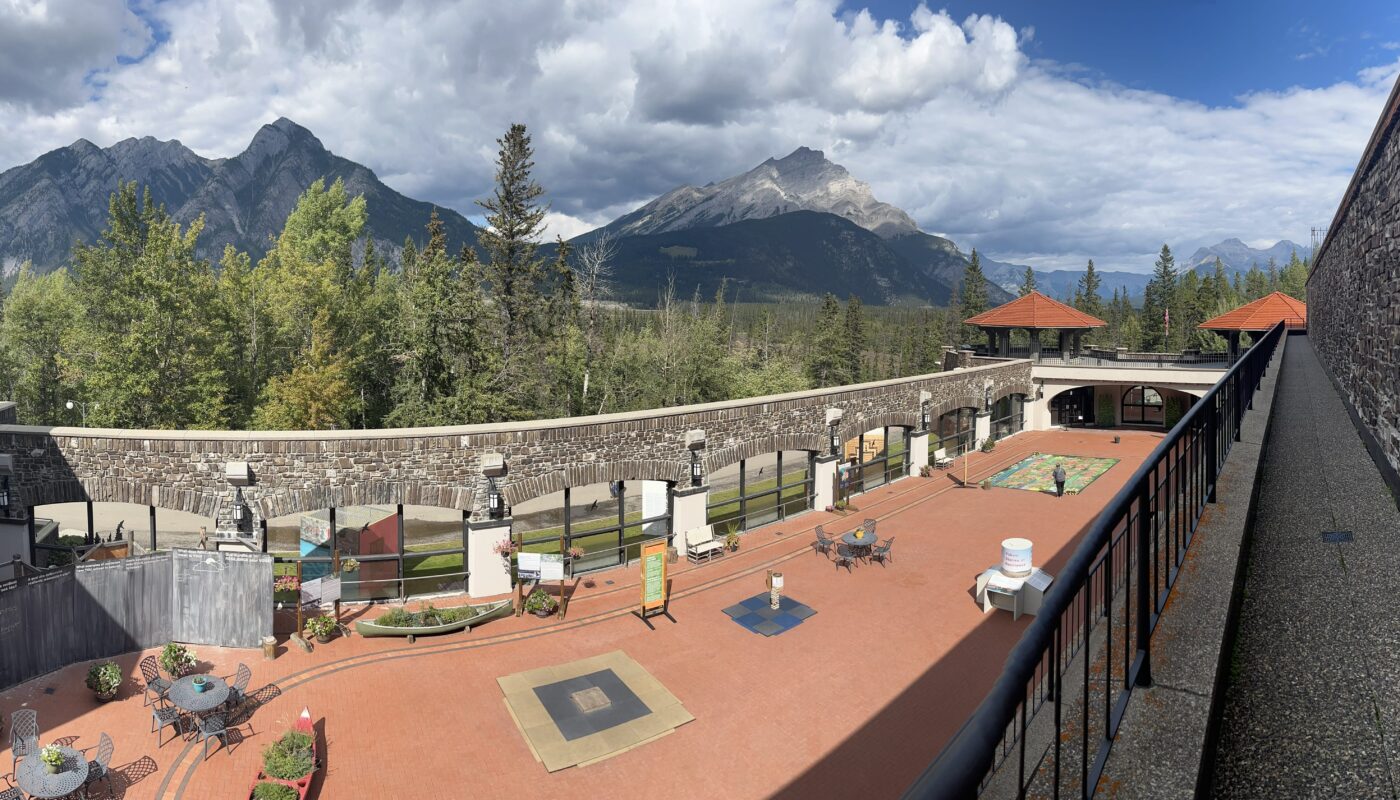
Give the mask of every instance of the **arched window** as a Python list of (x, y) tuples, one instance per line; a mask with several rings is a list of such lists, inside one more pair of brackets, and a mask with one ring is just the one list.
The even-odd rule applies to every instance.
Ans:
[(970, 407), (966, 407), (947, 412), (938, 418), (936, 430), (931, 433), (929, 447), (930, 457), (939, 449), (944, 449), (949, 456), (959, 455), (971, 448), (975, 434), (975, 420), (977, 409)]
[(1160, 425), (1164, 423), (1164, 404), (1161, 394), (1155, 389), (1149, 386), (1136, 386), (1127, 390), (1123, 395), (1122, 408), (1122, 423), (1127, 424), (1137, 424)]
[(1025, 394), (1011, 394), (993, 403), (991, 431), (993, 436), (997, 439), (1002, 439), (1019, 432), (1023, 429)]

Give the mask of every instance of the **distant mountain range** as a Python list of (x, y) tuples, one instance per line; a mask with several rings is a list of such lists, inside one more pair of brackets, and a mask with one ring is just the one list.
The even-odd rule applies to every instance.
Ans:
[[(580, 245), (606, 232), (617, 242), (614, 283), (618, 300), (650, 306), (670, 280), (685, 297), (697, 290), (708, 297), (724, 282), (731, 297), (747, 302), (809, 300), (826, 293), (860, 296), (867, 304), (946, 304), (961, 281), (968, 258), (953, 241), (921, 231), (907, 212), (875, 198), (871, 188), (817, 150), (801, 147), (782, 158), (770, 158), (747, 172), (700, 187), (682, 185), (572, 242)], [(206, 215), (199, 254), (215, 261), (229, 243), (259, 259), (267, 250), (302, 192), (317, 178), (344, 179), (348, 192), (367, 197), (367, 230), (380, 250), (395, 259), (406, 237), (422, 243), (432, 204), (408, 198), (383, 184), (371, 169), (331, 153), (310, 131), (283, 117), (261, 128), (243, 152), (230, 158), (204, 158), (177, 142), (130, 138), (103, 149), (83, 139), (0, 174), (0, 275), (10, 276), (27, 259), (44, 271), (68, 263), (74, 244), (95, 242), (106, 225), (108, 198), (123, 179), (142, 183), (181, 223)], [(1180, 267), (1209, 271), (1218, 255), (1232, 273), (1273, 258), (1283, 264), (1298, 246), (1285, 240), (1263, 251), (1231, 239), (1193, 253)], [(1025, 266), (983, 258), (992, 305), (1012, 299), (1022, 281)], [(1035, 271), (1040, 290), (1059, 298), (1071, 298), (1083, 270)], [(452, 250), (476, 242), (477, 229), (461, 213), (440, 208)], [(1145, 273), (1103, 270), (1103, 293), (1123, 287), (1139, 298), (1150, 276)]]
[[(204, 213), (206, 226), (199, 240), (199, 255), (216, 260), (228, 243), (259, 258), (282, 228), (299, 195), (317, 178), (344, 179), (348, 193), (367, 197), (369, 233), (384, 252), (396, 254), (408, 235), (420, 241), (433, 205), (406, 197), (380, 182), (372, 170), (331, 153), (310, 131), (283, 117), (261, 128), (243, 152), (231, 158), (203, 158), (177, 141), (129, 138), (103, 149), (83, 139), (0, 174), (0, 271), (10, 275), (27, 259), (43, 270), (68, 263), (74, 244), (96, 242), (107, 223), (108, 199), (120, 181), (135, 181), (150, 188), (153, 199), (184, 224)], [(453, 248), (476, 239), (474, 226), (454, 210), (439, 209)]]

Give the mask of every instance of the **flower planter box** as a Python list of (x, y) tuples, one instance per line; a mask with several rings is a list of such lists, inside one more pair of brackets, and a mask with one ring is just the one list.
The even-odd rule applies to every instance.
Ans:
[(247, 797), (252, 800), (254, 791), (258, 783), (272, 783), (286, 785), (296, 790), (299, 800), (306, 800), (313, 779), (320, 766), (318, 746), (309, 708), (304, 708), (293, 727), (295, 731), (305, 734), (311, 738), (312, 746), (312, 769), (304, 776), (295, 780), (287, 780), (269, 777), (260, 769), (250, 787)]
[(355, 621), (356, 632), (364, 637), (407, 636), (420, 636), (442, 634), (465, 630), (491, 620), (509, 615), (512, 609), (512, 601), (507, 599), (472, 607), (479, 610), (477, 614), (469, 619), (433, 626), (419, 626), (415, 627), (378, 625), (371, 621)]

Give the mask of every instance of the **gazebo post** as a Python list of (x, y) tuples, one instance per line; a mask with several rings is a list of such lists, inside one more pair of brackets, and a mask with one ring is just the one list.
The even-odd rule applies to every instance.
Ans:
[(1026, 328), (1029, 338), (1029, 357), (1033, 360), (1040, 360), (1041, 348), (1039, 334), (1039, 329), (1033, 328)]

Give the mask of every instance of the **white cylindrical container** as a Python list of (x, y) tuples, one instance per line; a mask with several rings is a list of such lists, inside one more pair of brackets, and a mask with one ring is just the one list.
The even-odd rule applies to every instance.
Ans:
[(770, 608), (773, 610), (778, 610), (780, 606), (781, 591), (783, 587), (783, 574), (779, 572), (771, 572), (770, 599)]
[(1002, 541), (1002, 571), (1009, 577), (1024, 577), (1029, 575), (1032, 569), (1032, 542), (1023, 538), (1009, 538)]

